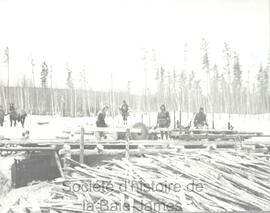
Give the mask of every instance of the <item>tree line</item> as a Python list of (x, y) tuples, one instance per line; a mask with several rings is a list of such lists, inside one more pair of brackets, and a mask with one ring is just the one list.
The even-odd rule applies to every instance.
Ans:
[[(203, 38), (201, 50), (202, 54), (201, 67), (204, 76), (204, 80), (196, 78), (196, 72), (184, 68), (180, 71), (165, 69), (163, 65), (155, 67), (156, 72), (157, 92), (153, 94), (146, 90), (144, 95), (136, 95), (130, 94), (130, 81), (126, 82), (128, 86), (126, 91), (116, 92), (112, 89), (106, 92), (92, 91), (87, 85), (88, 83), (85, 77), (85, 70), (80, 71), (80, 88), (75, 88), (73, 80), (73, 72), (67, 65), (66, 70), (66, 88), (62, 89), (53, 88), (49, 82), (51, 78), (48, 64), (45, 60), (40, 67), (40, 87), (36, 87), (34, 83), (34, 75), (32, 80), (24, 78), (22, 82), (15, 87), (10, 87), (8, 73), (8, 83), (1, 85), (0, 103), (7, 108), (9, 103), (13, 103), (17, 106), (25, 109), (33, 114), (61, 114), (64, 116), (80, 116), (89, 115), (96, 112), (105, 104), (110, 106), (110, 111), (112, 115), (116, 114), (119, 106), (123, 100), (127, 100), (133, 110), (150, 112), (158, 110), (160, 105), (165, 103), (168, 109), (172, 111), (196, 112), (202, 105), (208, 112), (219, 113), (241, 113), (246, 114), (270, 112), (270, 101), (269, 78), (270, 63), (264, 66), (261, 64), (255, 72), (257, 77), (256, 81), (251, 82), (250, 79), (244, 81), (243, 77), (243, 73), (248, 72), (242, 68), (240, 55), (231, 49), (228, 43), (224, 43), (223, 54), (224, 67), (221, 67), (211, 61), (209, 54), (209, 49), (207, 41)], [(7, 66), (9, 70), (9, 48), (5, 52)], [(184, 60), (187, 61), (187, 47), (185, 44), (184, 53)]]
[(249, 79), (243, 80), (243, 73), (249, 75), (248, 70), (243, 70), (241, 63), (239, 54), (231, 49), (227, 43), (224, 43), (223, 55), (224, 67), (219, 67), (215, 64), (211, 65), (210, 62), (207, 40), (203, 39), (202, 44), (202, 59), (201, 61), (203, 74), (205, 78), (204, 81), (200, 79), (195, 78), (195, 71), (182, 70), (179, 74), (174, 70), (166, 70), (162, 66), (157, 69), (156, 74), (156, 78), (158, 85), (158, 90), (157, 94), (159, 104), (160, 102), (167, 103), (171, 109), (176, 109), (188, 112), (194, 112), (201, 106), (205, 108), (207, 112), (226, 113), (240, 113), (244, 114), (263, 113), (270, 112), (270, 98), (269, 79), (270, 63), (264, 66), (261, 64), (257, 70), (253, 70), (252, 72), (256, 72), (256, 79)]

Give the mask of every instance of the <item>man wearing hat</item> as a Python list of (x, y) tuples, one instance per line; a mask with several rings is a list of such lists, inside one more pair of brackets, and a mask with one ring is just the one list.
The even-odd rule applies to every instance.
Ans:
[(194, 121), (194, 125), (196, 128), (206, 126), (204, 125), (208, 126), (206, 118), (206, 113), (205, 115), (203, 107), (200, 107), (200, 111), (196, 114)]
[(120, 108), (119, 108), (123, 119), (124, 125), (127, 125), (127, 120), (129, 112), (129, 108), (128, 105), (124, 99), (123, 102), (123, 103)]
[[(158, 114), (157, 119), (157, 127), (160, 128), (168, 128), (170, 125), (170, 115), (168, 111), (166, 111), (166, 108), (164, 104), (163, 103), (160, 107), (160, 111), (161, 110)], [(164, 131), (161, 131), (161, 139), (163, 139), (164, 135)], [(168, 139), (168, 133), (166, 130), (165, 133), (166, 139)]]

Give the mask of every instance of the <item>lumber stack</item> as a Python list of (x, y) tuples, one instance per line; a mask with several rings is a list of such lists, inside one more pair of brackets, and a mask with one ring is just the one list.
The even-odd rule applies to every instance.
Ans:
[[(96, 167), (90, 167), (72, 160), (68, 158), (69, 166), (65, 170), (65, 178), (56, 180), (49, 183), (50, 191), (50, 196), (39, 203), (39, 208), (46, 212), (84, 212), (102, 212), (107, 209), (117, 212), (162, 212), (174, 212), (187, 211), (191, 212), (204, 211), (234, 211), (257, 210), (270, 210), (270, 166), (269, 161), (255, 155), (248, 155), (243, 151), (222, 151), (216, 150), (210, 151), (202, 150), (198, 152), (159, 154), (145, 154), (144, 157), (118, 160), (113, 160), (103, 163)], [(19, 205), (17, 201), (12, 208), (14, 208)], [(31, 210), (31, 206), (26, 207)]]

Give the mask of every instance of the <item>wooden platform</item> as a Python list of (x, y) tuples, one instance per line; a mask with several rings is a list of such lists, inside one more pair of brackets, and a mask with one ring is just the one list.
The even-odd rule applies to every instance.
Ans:
[[(197, 141), (193, 140), (189, 141), (183, 140), (131, 140), (128, 142), (131, 147), (131, 145), (154, 146), (165, 146), (169, 145), (173, 146), (180, 145), (182, 146), (187, 145), (221, 145), (238, 144), (238, 143), (250, 145), (262, 144), (266, 146), (270, 146), (270, 138), (269, 141), (257, 141), (259, 140), (253, 141), (228, 141), (224, 140), (214, 141), (203, 140)], [(34, 149), (42, 149), (49, 146), (61, 147), (65, 145), (78, 146), (80, 145), (80, 141), (62, 140), (53, 139), (55, 140), (47, 139), (37, 140), (29, 140), (27, 141), (23, 140), (13, 139), (6, 141), (0, 141), (0, 149), (4, 150), (6, 146), (20, 146), (25, 147), (25, 149), (32, 147)], [(85, 140), (84, 144), (85, 146), (90, 145), (98, 145), (96, 144), (115, 146), (126, 145), (126, 140)]]
[[(113, 153), (125, 153), (127, 154), (132, 152), (137, 153), (149, 152), (152, 148), (156, 152), (157, 150), (188, 149), (203, 149), (211, 147), (224, 149), (222, 148), (234, 149), (245, 146), (252, 147), (258, 146), (263, 147), (270, 147), (270, 139), (262, 143), (259, 141), (245, 141), (245, 139), (253, 137), (267, 137), (259, 132), (239, 132), (232, 130), (199, 129), (190, 129), (182, 132), (178, 129), (174, 129), (169, 132), (171, 137), (175, 139), (165, 140), (130, 140), (130, 137), (123, 137), (126, 140), (115, 140), (87, 139), (83, 136), (90, 133), (103, 131), (117, 133), (123, 133), (130, 136), (130, 133), (140, 133), (141, 129), (124, 127), (116, 128), (100, 128), (95, 127), (87, 128), (81, 127), (80, 132), (74, 132), (76, 133), (80, 133), (81, 137), (78, 139), (70, 139), (69, 135), (65, 137), (53, 139), (36, 139), (14, 138), (0, 140), (0, 152), (34, 151), (56, 150), (57, 151), (65, 149), (65, 145), (69, 145), (72, 150), (70, 151), (76, 154), (80, 153), (82, 160), (84, 154), (102, 153), (111, 152), (110, 150), (114, 150)], [(166, 128), (158, 128), (160, 129), (150, 130), (150, 134), (154, 132), (158, 134), (162, 131), (170, 131)], [(67, 132), (66, 133), (71, 134), (71, 132)]]

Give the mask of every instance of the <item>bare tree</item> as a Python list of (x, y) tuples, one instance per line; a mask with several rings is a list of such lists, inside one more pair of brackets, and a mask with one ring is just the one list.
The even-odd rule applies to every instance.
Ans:
[(47, 88), (48, 86), (48, 72), (49, 74), (48, 70), (48, 67), (45, 61), (42, 63), (41, 79), (41, 84), (42, 88)]
[(9, 47), (6, 47), (5, 52), (6, 59), (5, 61), (7, 64), (7, 88), (8, 92), (7, 97), (7, 102), (11, 101), (10, 100), (10, 65), (9, 67), (10, 63), (9, 65), (10, 61), (10, 56)]

